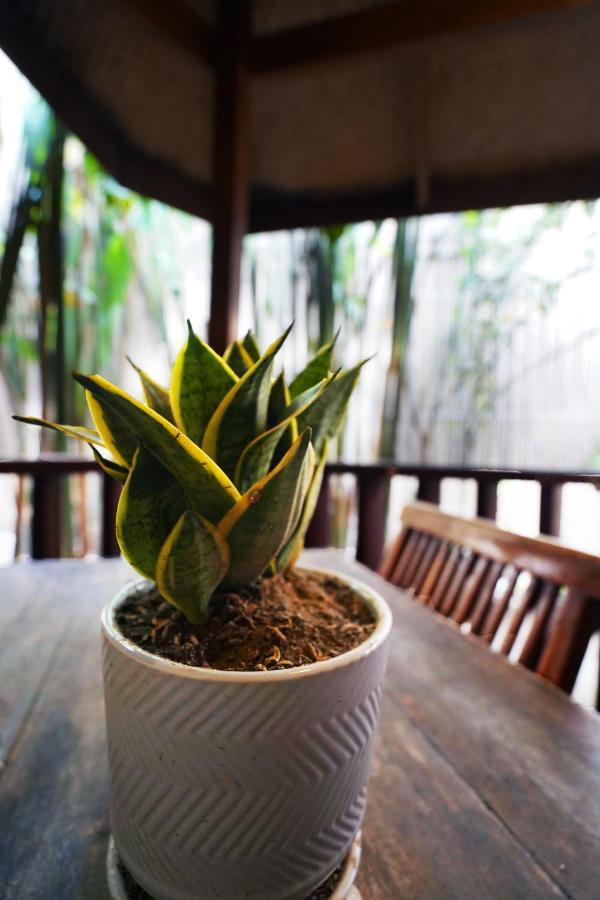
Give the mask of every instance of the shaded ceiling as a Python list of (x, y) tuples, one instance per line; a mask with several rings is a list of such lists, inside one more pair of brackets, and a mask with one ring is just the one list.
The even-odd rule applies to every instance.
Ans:
[[(407, 0), (395, 3), (360, 0), (256, 0), (249, 48), (249, 100), (250, 230), (529, 202), (600, 196), (600, 3), (591, 2), (543, 2)], [(208, 219), (213, 219), (212, 164), (216, 1), (191, 0), (22, 0), (0, 6), (0, 45), (53, 106), (64, 121), (124, 184)]]

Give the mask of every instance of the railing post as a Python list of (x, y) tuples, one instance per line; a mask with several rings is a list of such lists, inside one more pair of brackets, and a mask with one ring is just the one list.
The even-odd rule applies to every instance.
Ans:
[(327, 547), (329, 544), (329, 522), (330, 494), (329, 475), (326, 468), (325, 470), (319, 496), (313, 517), (305, 538), (305, 547)]
[(417, 495), (417, 499), (423, 501), (439, 505), (440, 499), (440, 494), (441, 478), (427, 474), (419, 476), (419, 481)]
[(477, 481), (477, 516), (487, 518), (495, 521), (497, 512), (497, 497), (498, 481), (495, 479), (486, 479)]
[(541, 534), (545, 534), (558, 537), (560, 533), (562, 494), (562, 484), (542, 482), (541, 487), (539, 528)]
[(31, 544), (31, 555), (33, 559), (57, 558), (61, 556), (62, 548), (62, 524), (61, 481), (60, 476), (51, 474), (39, 474), (33, 480)]
[(120, 484), (108, 475), (102, 474), (102, 522), (101, 545), (101, 555), (104, 557), (115, 557), (120, 555), (120, 549), (116, 537), (115, 524), (117, 505), (122, 488)]
[(358, 497), (358, 531), (356, 555), (356, 560), (376, 571), (382, 558), (385, 541), (387, 511), (391, 473), (384, 469), (366, 468), (359, 472), (357, 477)]

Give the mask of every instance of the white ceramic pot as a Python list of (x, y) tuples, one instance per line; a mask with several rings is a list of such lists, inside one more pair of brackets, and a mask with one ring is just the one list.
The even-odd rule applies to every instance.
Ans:
[(114, 839), (121, 858), (141, 887), (160, 900), (303, 900), (337, 868), (351, 846), (364, 816), (372, 739), (376, 727), (392, 616), (383, 598), (362, 583), (344, 578), (366, 601), (376, 617), (376, 628), (364, 643), (336, 658), (292, 669), (252, 673), (195, 668), (154, 656), (126, 640), (114, 624), (114, 613), (132, 589), (121, 591), (105, 608), (102, 615), (105, 694), (109, 758), (110, 810)]

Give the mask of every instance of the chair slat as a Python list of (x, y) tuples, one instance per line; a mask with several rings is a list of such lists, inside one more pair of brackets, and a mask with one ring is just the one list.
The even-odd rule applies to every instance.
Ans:
[(402, 581), (404, 573), (410, 562), (419, 537), (419, 533), (412, 530), (408, 534), (400, 555), (389, 579), (393, 584), (400, 585)]
[(420, 565), (414, 577), (413, 584), (415, 594), (419, 597), (420, 593), (428, 574), (431, 570), (435, 558), (440, 548), (440, 542), (436, 537), (429, 536), (429, 542), (427, 548)]
[(489, 615), (481, 629), (481, 636), (487, 643), (491, 644), (508, 609), (518, 578), (521, 573), (516, 569), (509, 569), (508, 580), (507, 584), (501, 596), (496, 603), (492, 605)]
[(491, 561), (483, 557), (478, 557), (475, 562), (468, 577), (465, 582), (455, 607), (451, 614), (451, 618), (458, 624), (462, 624), (469, 616), (473, 606), (477, 598), (485, 577), (492, 564)]
[(438, 608), (440, 613), (446, 617), (450, 616), (455, 606), (457, 600), (473, 565), (475, 556), (472, 552), (466, 551), (461, 554), (460, 562), (442, 601)]
[(567, 594), (559, 609), (547, 643), (535, 671), (540, 675), (568, 692), (572, 690), (591, 636), (600, 626), (600, 605), (598, 601), (584, 596), (581, 592), (571, 589)]
[(431, 595), (430, 607), (438, 609), (442, 602), (446, 592), (457, 569), (460, 563), (460, 548), (456, 546), (452, 546), (443, 567), (436, 585)]
[(493, 562), (490, 566), (481, 589), (478, 593), (475, 604), (470, 617), (471, 633), (480, 635), (492, 603), (494, 592), (503, 568), (502, 564), (498, 562)]
[(403, 527), (394, 542), (390, 550), (385, 556), (378, 570), (379, 574), (387, 580), (391, 580), (391, 576), (400, 558), (407, 540), (411, 532), (411, 529)]
[(421, 561), (426, 551), (429, 540), (429, 535), (423, 534), (419, 536), (414, 550), (402, 577), (402, 587), (409, 588), (413, 587), (413, 580)]
[(536, 603), (535, 616), (534, 620), (518, 660), (521, 664), (530, 669), (535, 669), (541, 653), (547, 629), (560, 587), (547, 581), (543, 586)]
[(437, 584), (445, 565), (450, 552), (450, 547), (447, 541), (442, 541), (435, 556), (430, 569), (424, 581), (419, 590), (419, 598), (422, 603), (427, 604), (431, 604), (432, 594)]
[(508, 630), (503, 640), (500, 650), (501, 653), (508, 656), (511, 650), (525, 618), (525, 617), (534, 604), (541, 589), (542, 583), (538, 578), (532, 578), (524, 594), (518, 607), (514, 612), (510, 622)]

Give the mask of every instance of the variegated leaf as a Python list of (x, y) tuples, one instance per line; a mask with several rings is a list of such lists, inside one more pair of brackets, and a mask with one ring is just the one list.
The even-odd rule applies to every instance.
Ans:
[(147, 404), (158, 413), (169, 421), (174, 423), (174, 419), (170, 399), (170, 393), (168, 389), (155, 381), (143, 370), (139, 367), (127, 356), (128, 361), (137, 373), (141, 383)]
[(131, 469), (117, 506), (116, 531), (118, 542), (124, 557), (135, 569), (147, 578), (154, 580), (159, 553), (177, 521), (186, 509), (186, 499), (177, 481), (148, 450), (141, 446), (135, 453)]
[(216, 409), (231, 388), (238, 380), (237, 376), (227, 363), (193, 332), (190, 322), (188, 321), (189, 332), (187, 342), (178, 355), (173, 368), (171, 390), (171, 401), (176, 423), (195, 444), (201, 445), (206, 427)]
[(254, 361), (245, 348), (240, 342), (236, 340), (231, 343), (225, 352), (224, 359), (238, 377), (242, 377), (253, 365)]
[(310, 360), (306, 366), (293, 380), (290, 385), (290, 394), (293, 399), (314, 385), (326, 378), (330, 372), (332, 360), (333, 351), (339, 332), (339, 330), (332, 340), (328, 342), (319, 349), (314, 357)]
[(296, 489), (308, 456), (311, 451), (309, 428), (296, 441), (276, 468), (247, 491), (238, 502), (219, 524), (219, 530), (226, 536), (232, 555), (229, 569), (224, 584), (229, 587), (252, 582), (262, 574), (281, 547), (289, 528), (296, 502)]
[(311, 426), (313, 434), (313, 444), (316, 454), (320, 458), (322, 454), (325, 440), (335, 436), (342, 423), (348, 402), (360, 373), (361, 368), (367, 360), (364, 360), (351, 369), (337, 373), (325, 386), (315, 402), (304, 412), (298, 414), (298, 426), (300, 430)]
[(116, 409), (100, 402), (96, 399), (91, 391), (86, 390), (85, 395), (90, 413), (95, 425), (103, 440), (104, 444), (117, 462), (125, 467), (130, 466), (138, 444), (129, 424)]
[(53, 423), (43, 418), (14, 415), (12, 418), (17, 421), (27, 424), (31, 424), (47, 428), (84, 442), (100, 446), (104, 446), (103, 440), (97, 430), (80, 426), (76, 426)]
[(129, 426), (131, 435), (148, 449), (177, 480), (185, 495), (192, 510), (211, 521), (218, 522), (240, 497), (239, 493), (230, 480), (210, 457), (177, 428), (158, 414), (100, 376), (86, 376), (75, 372), (73, 377), (91, 393), (104, 412), (116, 412)]
[(313, 472), (307, 492), (305, 496), (300, 515), (294, 527), (290, 531), (282, 548), (276, 557), (276, 571), (285, 571), (293, 565), (298, 557), (304, 545), (305, 536), (313, 516), (319, 496), (327, 457), (327, 441), (325, 441), (323, 452), (316, 468)]
[(260, 360), (253, 365), (231, 389), (214, 414), (207, 427), (202, 444), (203, 450), (232, 478), (238, 461), (246, 446), (259, 434), (266, 429), (267, 415), (273, 359), (290, 331), (289, 327), (267, 350)]
[(95, 459), (98, 464), (104, 472), (122, 484), (126, 482), (129, 472), (128, 468), (120, 465), (114, 461), (103, 457), (95, 447), (91, 444), (89, 444)]
[(162, 596), (180, 609), (192, 623), (198, 623), (205, 617), (211, 596), (220, 583), (227, 570), (229, 559), (229, 548), (222, 534), (211, 523), (187, 510), (179, 519), (161, 549), (156, 570), (156, 582)]

